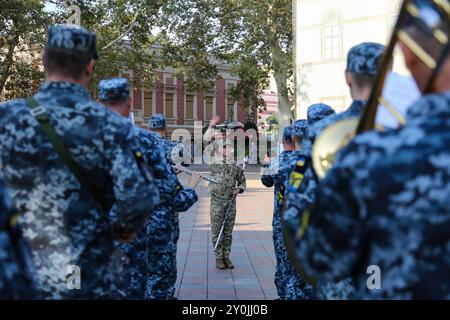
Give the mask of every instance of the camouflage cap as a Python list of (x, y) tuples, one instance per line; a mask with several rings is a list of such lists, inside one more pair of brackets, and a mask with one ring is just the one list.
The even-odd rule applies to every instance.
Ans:
[(288, 126), (283, 129), (283, 141), (289, 142), (292, 143), (293, 128), (292, 126)]
[(100, 81), (98, 95), (100, 100), (107, 101), (119, 101), (126, 98), (130, 97), (130, 91), (129, 87), (128, 80), (124, 78), (112, 78), (110, 79), (105, 79)]
[(166, 119), (164, 115), (160, 114), (156, 114), (151, 116), (148, 122), (150, 129), (155, 130), (161, 130), (166, 128)]
[(91, 53), (94, 59), (98, 59), (96, 44), (97, 41), (96, 34), (76, 25), (64, 24), (56, 24), (50, 26), (47, 31), (47, 41), (45, 47), (48, 48), (62, 49), (71, 51), (87, 53)]
[(375, 75), (378, 73), (379, 65), (380, 65), (379, 60), (384, 52), (385, 48), (383, 45), (376, 43), (371, 43), (362, 43), (351, 48), (348, 54), (347, 59), (347, 71), (357, 74), (368, 75)]
[(307, 120), (301, 119), (300, 120), (296, 120), (293, 125), (292, 135), (298, 138), (302, 138), (305, 136), (307, 128), (308, 128), (308, 124)]
[(330, 106), (326, 104), (320, 103), (316, 104), (314, 104), (308, 107), (307, 113), (307, 117), (308, 125), (310, 126), (315, 123), (326, 117), (335, 113), (334, 109)]

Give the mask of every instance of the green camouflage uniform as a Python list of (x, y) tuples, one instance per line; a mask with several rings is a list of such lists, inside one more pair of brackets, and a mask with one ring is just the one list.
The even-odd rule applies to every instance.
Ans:
[(227, 212), (229, 212), (229, 217), (224, 228), (222, 240), (219, 244), (215, 253), (217, 258), (228, 258), (230, 254), (232, 241), (232, 233), (235, 221), (236, 211), (236, 199), (233, 200), (230, 208), (228, 209), (231, 199), (233, 199), (233, 188), (239, 188), (243, 191), (246, 187), (246, 180), (242, 169), (239, 165), (231, 163), (227, 163), (224, 159), (210, 165), (210, 169), (212, 176), (216, 179), (218, 183), (209, 183), (209, 190), (211, 193), (211, 204), (210, 211), (212, 234), (213, 245), (215, 245)]

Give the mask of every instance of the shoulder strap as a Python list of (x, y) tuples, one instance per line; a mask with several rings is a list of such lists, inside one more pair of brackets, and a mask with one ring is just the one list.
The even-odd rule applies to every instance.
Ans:
[(102, 193), (88, 178), (82, 167), (75, 161), (65, 146), (61, 138), (60, 138), (51, 124), (45, 109), (41, 106), (38, 103), (34, 98), (29, 98), (27, 101), (27, 105), (31, 110), (32, 115), (34, 116), (39, 123), (41, 128), (44, 132), (53, 146), (55, 150), (60, 157), (79, 182), (82, 188), (88, 190), (96, 201), (101, 205), (104, 210), (108, 210), (108, 207)]

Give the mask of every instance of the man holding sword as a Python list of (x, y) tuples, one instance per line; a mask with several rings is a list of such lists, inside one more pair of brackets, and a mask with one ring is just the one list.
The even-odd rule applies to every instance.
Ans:
[[(246, 187), (246, 181), (243, 168), (234, 163), (232, 153), (232, 145), (231, 141), (225, 138), (218, 142), (216, 155), (210, 166), (211, 175), (216, 181), (216, 183), (210, 182), (208, 188), (211, 193), (211, 205), (210, 213), (212, 233), (212, 239), (215, 250), (216, 260), (216, 268), (221, 269), (230, 269), (234, 268), (230, 258), (232, 239), (232, 233), (234, 226), (236, 214), (236, 199), (237, 195), (243, 193)], [(205, 138), (211, 135), (211, 127), (205, 134)]]

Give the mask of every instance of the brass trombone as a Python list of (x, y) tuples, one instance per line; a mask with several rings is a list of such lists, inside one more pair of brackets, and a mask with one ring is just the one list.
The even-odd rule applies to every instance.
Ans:
[[(450, 4), (448, 0), (403, 0), (398, 19), (380, 66), (380, 70), (378, 74), (368, 102), (360, 118), (351, 118), (340, 121), (326, 128), (315, 141), (312, 151), (312, 161), (315, 172), (319, 178), (323, 178), (334, 163), (335, 155), (351, 141), (358, 134), (375, 129), (375, 120), (379, 105), (383, 105), (394, 114), (396, 110), (383, 98), (382, 93), (388, 72), (393, 59), (393, 53), (396, 45), (399, 40), (413, 52), (432, 71), (426, 85), (422, 90), (422, 93), (428, 93), (431, 89), (439, 70), (449, 53), (450, 48), (448, 36), (450, 28)], [(435, 40), (438, 45), (442, 46), (440, 54), (436, 57), (421, 46), (407, 30), (408, 26), (413, 26), (422, 32), (426, 31), (427, 35)], [(399, 118), (397, 113), (393, 115), (404, 125), (403, 119)]]

